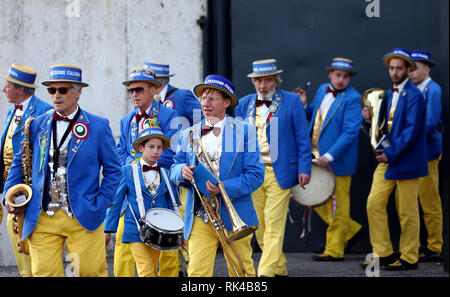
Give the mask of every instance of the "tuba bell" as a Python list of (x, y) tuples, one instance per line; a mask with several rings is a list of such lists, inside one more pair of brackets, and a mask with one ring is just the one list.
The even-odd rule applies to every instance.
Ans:
[(383, 129), (385, 125), (385, 118), (382, 112), (382, 107), (383, 99), (386, 93), (385, 90), (377, 88), (372, 88), (365, 91), (361, 97), (360, 104), (362, 108), (370, 107), (370, 114), (371, 122), (370, 131), (368, 131), (363, 127), (364, 132), (366, 132), (369, 136), (371, 145), (374, 150), (383, 135)]

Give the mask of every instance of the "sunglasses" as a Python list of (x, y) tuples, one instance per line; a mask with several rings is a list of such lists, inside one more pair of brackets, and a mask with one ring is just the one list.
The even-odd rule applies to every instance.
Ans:
[(74, 88), (72, 87), (62, 87), (58, 88), (52, 87), (48, 87), (50, 88), (47, 88), (48, 93), (52, 95), (55, 94), (56, 94), (57, 91), (61, 94), (63, 95), (67, 93), (69, 89)]
[(142, 87), (137, 87), (135, 88), (128, 88), (128, 90), (127, 90), (130, 94), (135, 93), (133, 92), (139, 93), (144, 91), (144, 88)]

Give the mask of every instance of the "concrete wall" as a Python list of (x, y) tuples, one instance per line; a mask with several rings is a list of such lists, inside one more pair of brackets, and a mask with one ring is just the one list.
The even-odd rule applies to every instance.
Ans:
[[(49, 77), (49, 66), (56, 64), (75, 64), (83, 69), (83, 80), (91, 85), (84, 89), (79, 103), (82, 108), (88, 111), (108, 118), (116, 140), (119, 138), (120, 119), (132, 110), (132, 104), (121, 82), (125, 80), (130, 69), (140, 66), (146, 61), (169, 63), (171, 71), (177, 75), (171, 78), (171, 83), (180, 88), (192, 89), (194, 85), (202, 81), (202, 47), (201, 30), (195, 21), (202, 15), (206, 15), (206, 0), (150, 0), (146, 1), (130, 0), (98, 0), (94, 1), (82, 0), (2, 0), (0, 12), (0, 75), (6, 74), (11, 63), (21, 63), (37, 69), (37, 81), (40, 86), (36, 92), (37, 96), (50, 103), (50, 97), (45, 88), (40, 83)], [(6, 218), (0, 226), (0, 266), (14, 264), (6, 231)], [(0, 98), (0, 128), (3, 132), (6, 114), (10, 105), (2, 92)], [(3, 78), (0, 83), (3, 88)]]

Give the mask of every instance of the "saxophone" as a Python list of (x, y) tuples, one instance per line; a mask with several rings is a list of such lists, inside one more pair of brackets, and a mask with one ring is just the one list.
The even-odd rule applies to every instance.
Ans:
[[(31, 187), (32, 181), (32, 158), (33, 160), (30, 138), (30, 124), (36, 117), (31, 117), (26, 120), (24, 127), (24, 139), (21, 145), (22, 150), (21, 161), (22, 179), (23, 183), (15, 185), (8, 190), (5, 196), (6, 202), (11, 206), (17, 208), (26, 205), (30, 200), (32, 196), (32, 191)], [(12, 220), (13, 224), (13, 231), (19, 238), (17, 243), (18, 247), (18, 251), (25, 254), (29, 254), (28, 238), (21, 240), (24, 220), (24, 214), (18, 216), (14, 215)]]

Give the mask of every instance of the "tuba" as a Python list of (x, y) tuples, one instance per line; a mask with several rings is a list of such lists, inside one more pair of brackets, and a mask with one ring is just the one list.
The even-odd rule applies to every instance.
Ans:
[[(32, 151), (30, 141), (30, 124), (36, 117), (31, 117), (26, 120), (24, 127), (24, 140), (21, 144), (22, 150), (21, 159), (22, 157), (22, 177), (23, 183), (15, 185), (8, 190), (5, 196), (6, 203), (15, 208), (24, 206), (31, 200), (32, 194), (31, 183), (32, 185)], [(29, 254), (28, 239), (21, 240), (24, 220), (24, 214), (19, 216), (13, 215), (13, 231), (19, 238), (17, 243), (18, 247), (18, 251), (25, 254)]]
[(365, 91), (362, 96), (360, 102), (362, 108), (370, 107), (371, 119), (371, 124), (370, 131), (368, 131), (363, 127), (364, 132), (366, 132), (369, 136), (371, 145), (374, 150), (383, 135), (383, 129), (386, 123), (384, 114), (382, 112), (382, 107), (383, 99), (386, 93), (383, 89), (376, 88), (372, 88)]
[[(258, 228), (253, 226), (248, 226), (239, 216), (226, 192), (223, 184), (219, 179), (219, 173), (214, 168), (209, 156), (200, 140), (200, 136), (195, 129), (190, 129), (189, 134), (189, 141), (199, 163), (200, 161), (200, 157), (203, 155), (208, 170), (216, 177), (218, 181), (217, 185), (219, 189), (226, 208), (229, 214), (233, 229), (232, 234), (228, 236), (223, 221), (218, 212), (219, 203), (217, 197), (212, 195), (209, 198), (202, 195), (195, 184), (195, 180), (191, 181), (211, 222), (224, 252), (224, 254), (232, 265), (236, 275), (239, 275), (227, 250), (224, 245), (226, 241), (230, 246), (237, 260), (244, 275), (247, 276), (244, 266), (233, 244), (233, 241), (243, 238), (253, 233)], [(200, 147), (201, 151), (197, 150), (197, 145)]]

